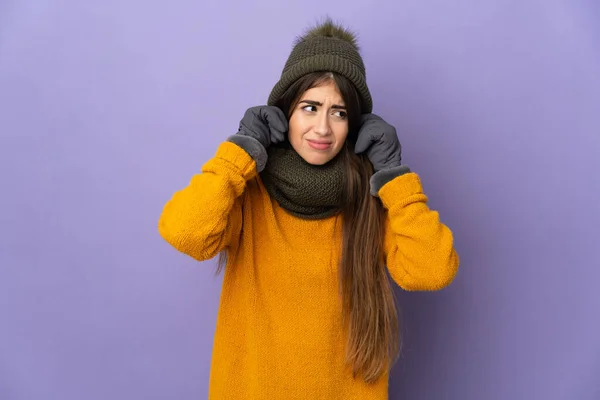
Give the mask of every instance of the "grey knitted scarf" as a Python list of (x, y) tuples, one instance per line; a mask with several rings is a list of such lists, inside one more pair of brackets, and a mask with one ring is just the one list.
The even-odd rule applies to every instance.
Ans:
[(316, 219), (325, 218), (336, 214), (341, 211), (343, 200), (343, 181), (344, 173), (342, 157), (339, 155), (325, 165), (313, 165), (306, 162), (291, 146), (288, 141), (281, 144), (270, 146), (268, 150), (268, 160), (265, 168), (261, 173), (261, 178), (268, 192), (279, 204), (283, 208), (292, 214), (301, 218), (310, 219)]

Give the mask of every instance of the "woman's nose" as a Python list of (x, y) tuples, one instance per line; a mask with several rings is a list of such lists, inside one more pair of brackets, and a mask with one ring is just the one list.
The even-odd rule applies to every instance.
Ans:
[(326, 112), (321, 115), (319, 115), (314, 128), (315, 133), (316, 133), (323, 136), (329, 134), (330, 132), (330, 124), (329, 117)]

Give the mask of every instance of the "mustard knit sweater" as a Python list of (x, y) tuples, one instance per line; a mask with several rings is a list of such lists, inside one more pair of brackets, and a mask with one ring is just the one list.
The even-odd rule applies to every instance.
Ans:
[[(228, 249), (229, 259), (225, 271), (214, 342), (209, 394), (211, 400), (236, 399), (270, 400), (317, 399), (337, 400), (366, 399), (388, 399), (388, 373), (375, 384), (368, 385), (359, 379), (353, 379), (350, 368), (344, 363), (345, 340), (341, 320), (341, 306), (338, 289), (338, 264), (342, 241), (341, 216), (318, 220), (305, 220), (288, 214), (270, 197), (262, 184), (253, 159), (237, 145), (226, 141), (184, 189), (175, 193), (165, 206), (159, 221), (159, 231), (163, 238), (178, 250), (200, 261), (211, 259), (224, 249)], [(441, 289), (453, 281), (460, 261), (454, 249), (451, 231), (439, 221), (438, 214), (428, 208), (418, 176), (413, 172), (392, 179), (378, 193), (388, 213), (385, 237), (385, 252), (390, 275), (399, 286), (408, 291), (428, 291)]]

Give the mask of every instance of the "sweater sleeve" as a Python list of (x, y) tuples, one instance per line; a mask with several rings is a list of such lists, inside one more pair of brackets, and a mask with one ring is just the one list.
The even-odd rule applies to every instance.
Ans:
[(427, 205), (427, 196), (423, 193), (421, 183), (417, 174), (411, 172), (395, 178), (383, 186), (378, 194), (387, 212), (385, 226), (384, 248), (387, 265), (392, 278), (399, 286), (408, 291), (432, 291), (441, 289), (449, 285), (453, 280), (457, 272), (459, 264), (459, 258), (453, 246), (453, 235), (449, 228), (440, 221), (438, 212), (431, 210)]
[(219, 147), (214, 157), (204, 164), (200, 173), (193, 176), (188, 186), (176, 192), (164, 207), (158, 223), (159, 233), (166, 241), (179, 251), (200, 261), (211, 259), (228, 246), (234, 238), (240, 234), (242, 226), (242, 197), (248, 180), (256, 176), (256, 163), (250, 155), (235, 143), (224, 142)]

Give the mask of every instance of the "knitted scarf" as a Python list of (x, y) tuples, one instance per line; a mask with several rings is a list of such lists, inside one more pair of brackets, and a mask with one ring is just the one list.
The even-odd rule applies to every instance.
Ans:
[(288, 141), (277, 145), (273, 145), (268, 148), (268, 160), (264, 169), (261, 173), (261, 178), (268, 192), (279, 204), (283, 208), (292, 214), (301, 218), (310, 219), (316, 219), (325, 218), (336, 214), (341, 211), (343, 196), (343, 181), (344, 173), (342, 157), (339, 155), (324, 165), (313, 165), (306, 162), (291, 146)]

